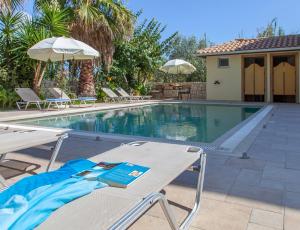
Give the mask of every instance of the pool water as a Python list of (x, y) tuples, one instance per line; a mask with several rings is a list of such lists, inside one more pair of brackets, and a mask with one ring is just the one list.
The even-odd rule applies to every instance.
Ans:
[(94, 112), (82, 114), (62, 116), (52, 117), (34, 120), (24, 121), (21, 123), (26, 124), (50, 127), (67, 128), (79, 131), (87, 131), (99, 133), (121, 134), (125, 135), (136, 136), (160, 138), (183, 141), (202, 142), (208, 143), (212, 142), (229, 130), (256, 112), (261, 108), (255, 107), (220, 105), (197, 104), (160, 104), (140, 107), (134, 107), (109, 111)]

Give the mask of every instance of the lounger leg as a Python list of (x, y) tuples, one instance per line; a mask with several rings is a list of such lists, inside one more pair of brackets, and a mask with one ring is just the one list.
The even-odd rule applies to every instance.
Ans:
[(27, 102), (25, 106), (25, 109), (26, 111), (29, 105), (29, 102)]
[(8, 187), (8, 186), (5, 179), (0, 175), (0, 183), (1, 187), (0, 185), (0, 191), (4, 188)]
[(21, 109), (19, 102), (16, 102), (16, 103), (18, 110), (22, 110)]
[(3, 161), (5, 158), (7, 154), (7, 153), (0, 155), (0, 163), (3, 162)]
[(50, 160), (46, 170), (48, 172), (50, 171), (53, 165), (54, 164), (60, 149), (64, 139), (68, 138), (68, 134), (63, 134), (58, 140), (54, 149)]
[(161, 193), (153, 193), (146, 197), (141, 203), (136, 206), (124, 216), (120, 219), (112, 226), (108, 229), (111, 230), (121, 230), (126, 229), (133, 223), (144, 213), (158, 201), (160, 204), (166, 216), (172, 230), (177, 230), (179, 229), (176, 223), (175, 218), (171, 210), (167, 200), (165, 196)]
[(121, 230), (126, 229), (132, 224), (150, 208), (157, 202), (159, 202), (161, 207), (162, 208), (172, 230), (187, 230), (189, 227), (193, 218), (199, 209), (200, 207), (200, 200), (203, 188), (206, 160), (206, 154), (201, 152), (200, 157), (200, 161), (199, 166), (194, 169), (199, 173), (197, 181), (197, 188), (195, 201), (194, 206), (192, 210), (180, 226), (177, 226), (176, 221), (169, 204), (165, 196), (161, 193), (153, 193), (148, 196), (140, 203), (124, 216), (120, 219), (113, 225), (108, 229), (113, 230)]
[(180, 226), (180, 230), (184, 230), (189, 229), (191, 223), (194, 217), (197, 213), (200, 207), (201, 196), (203, 189), (204, 177), (205, 173), (206, 161), (206, 154), (204, 153), (203, 152), (200, 156), (199, 163), (198, 167), (194, 170), (197, 171), (198, 171), (197, 188), (196, 195), (194, 203), (194, 206), (192, 210)]
[[(0, 189), (0, 192), (2, 188), (1, 187), (4, 187), (4, 188), (7, 187), (6, 181), (0, 174), (0, 186), (1, 184)], [(4, 160), (7, 154), (3, 154), (1, 155), (0, 156), (0, 163)]]
[(40, 109), (38, 110), (42, 110), (41, 106), (39, 102), (37, 102), (37, 107)]

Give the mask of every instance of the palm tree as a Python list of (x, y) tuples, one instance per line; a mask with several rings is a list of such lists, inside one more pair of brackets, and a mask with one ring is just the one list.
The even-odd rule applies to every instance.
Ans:
[[(113, 40), (131, 36), (133, 29), (133, 15), (123, 4), (123, 0), (35, 0), (35, 11), (40, 18), (42, 15), (42, 19), (27, 24), (21, 32), (19, 37), (22, 51), (21, 54), (25, 53), (24, 51), (30, 47), (29, 45), (34, 41), (36, 42), (45, 36), (54, 36), (66, 34), (64, 18), (72, 19), (68, 23), (68, 32), (70, 32), (71, 36), (86, 43), (100, 51), (101, 57), (97, 62), (103, 65), (107, 71), (112, 61), (112, 57), (114, 52), (114, 47)], [(95, 91), (93, 73), (93, 61), (83, 61), (81, 64), (78, 92), (81, 95), (95, 95)], [(41, 68), (43, 64), (36, 64), (35, 69), (35, 74), (34, 87), (38, 89), (45, 67)], [(10, 10), (14, 9), (21, 4), (24, 0), (0, 0), (0, 5)], [(30, 28), (38, 27), (41, 28), (35, 31), (39, 34), (31, 34)], [(56, 8), (60, 8), (61, 15), (57, 15), (60, 11)], [(68, 16), (65, 15), (67, 11)], [(62, 21), (61, 25), (58, 24)], [(55, 27), (52, 26), (54, 23)]]
[[(70, 5), (74, 13), (74, 19), (70, 27), (71, 35), (75, 38), (88, 44), (100, 51), (101, 57), (100, 63), (102, 64), (107, 71), (109, 65), (111, 64), (114, 51), (114, 46), (113, 41), (118, 38), (131, 35), (133, 31), (133, 16), (129, 10), (125, 8), (120, 0), (74, 0)], [(81, 68), (78, 89), (78, 93), (81, 95), (95, 95), (95, 91), (93, 75), (93, 65), (92, 61), (85, 61), (81, 63)]]
[(1, 13), (6, 10), (10, 10), (10, 11), (14, 9), (18, 6), (20, 6), (23, 1), (24, 0), (0, 0), (0, 9)]
[[(42, 4), (40, 8), (38, 16), (28, 17), (21, 12), (18, 12), (13, 9), (2, 11), (0, 15), (0, 42), (5, 45), (0, 47), (0, 51), (3, 56), (3, 63), (7, 67), (9, 75), (12, 77), (14, 72), (18, 72), (17, 66), (27, 66), (34, 74), (32, 85), (35, 91), (38, 92), (47, 66), (46, 63), (36, 61), (29, 58), (27, 54), (27, 50), (36, 43), (46, 38), (53, 36), (68, 36), (69, 32), (68, 28), (69, 22), (69, 12), (66, 10), (62, 10), (49, 4)], [(26, 71), (30, 76), (31, 75)]]
[[(111, 64), (114, 51), (114, 40), (117, 39), (131, 36), (133, 32), (133, 15), (124, 5), (122, 0), (52, 0), (52, 5), (54, 2), (60, 4), (60, 8), (69, 9), (72, 16), (72, 21), (69, 26), (70, 32), (72, 37), (88, 44), (99, 51), (101, 55), (100, 60), (97, 60), (97, 64), (103, 65), (104, 69), (108, 70), (110, 64)], [(78, 94), (88, 96), (95, 95), (95, 90), (93, 74), (93, 61), (81, 61), (78, 89)], [(44, 2), (49, 0), (36, 0), (36, 6)]]

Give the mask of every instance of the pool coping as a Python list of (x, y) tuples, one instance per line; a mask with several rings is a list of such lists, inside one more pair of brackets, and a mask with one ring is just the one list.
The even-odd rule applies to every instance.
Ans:
[[(206, 150), (220, 153), (226, 155), (233, 155), (235, 156), (240, 155), (248, 149), (245, 147), (251, 144), (244, 145), (244, 148), (238, 148), (242, 143), (249, 142), (247, 139), (253, 132), (263, 121), (272, 110), (274, 105), (263, 103), (247, 103), (239, 102), (217, 101), (207, 101), (203, 100), (199, 101), (183, 101), (165, 100), (163, 101), (152, 101), (139, 103), (123, 104), (111, 104), (100, 107), (92, 107), (63, 111), (49, 111), (44, 113), (30, 114), (23, 116), (20, 120), (20, 116), (16, 117), (11, 117), (7, 120), (9, 123), (19, 127), (24, 126), (36, 129), (58, 132), (67, 132), (71, 135), (92, 138), (97, 140), (104, 139), (108, 139), (123, 140), (124, 142), (129, 141), (139, 140), (161, 142), (178, 144), (199, 146)], [(252, 115), (231, 129), (226, 132), (214, 141), (210, 143), (185, 141), (171, 140), (160, 138), (147, 137), (105, 133), (96, 133), (85, 131), (77, 131), (70, 129), (37, 126), (31, 125), (21, 125), (20, 121), (38, 118), (44, 118), (56, 116), (70, 115), (83, 114), (88, 112), (92, 112), (112, 110), (116, 110), (124, 108), (136, 107), (160, 104), (172, 104), (172, 103), (176, 104), (180, 103), (189, 104), (211, 104), (220, 105), (243, 106), (247, 106), (251, 107), (262, 106), (260, 111)]]

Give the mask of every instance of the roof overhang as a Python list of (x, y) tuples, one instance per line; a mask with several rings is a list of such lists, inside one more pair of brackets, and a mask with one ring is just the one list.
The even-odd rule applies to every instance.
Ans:
[(287, 48), (283, 48), (265, 49), (252, 50), (236, 51), (222, 52), (216, 53), (198, 54), (196, 54), (196, 56), (201, 57), (214, 56), (231, 55), (243, 54), (258, 53), (278, 52), (289, 51), (300, 51), (300, 47), (289, 47)]

